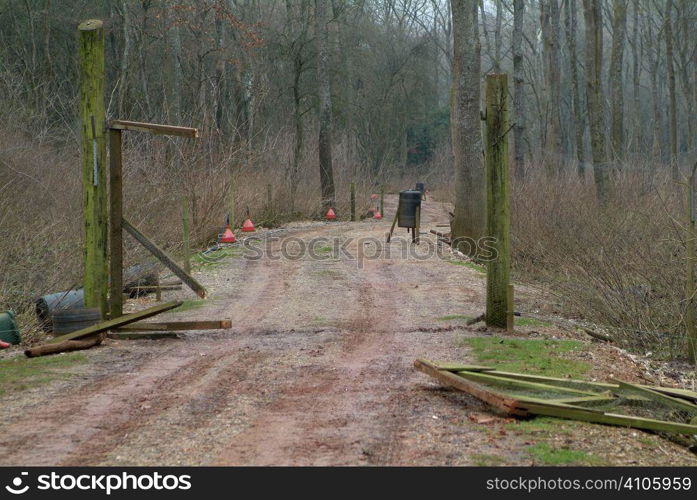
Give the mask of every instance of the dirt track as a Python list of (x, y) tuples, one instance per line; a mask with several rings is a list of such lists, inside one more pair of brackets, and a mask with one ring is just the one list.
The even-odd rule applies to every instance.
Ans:
[[(355, 260), (327, 253), (323, 259), (228, 259), (197, 277), (209, 288), (212, 297), (206, 307), (185, 313), (169, 314), (166, 318), (232, 318), (233, 328), (224, 332), (191, 332), (176, 340), (108, 341), (102, 347), (85, 352), (89, 359), (73, 379), (6, 396), (0, 413), (5, 424), (0, 439), (0, 463), (22, 465), (204, 465), (472, 464), (481, 455), (501, 457), (501, 463), (531, 464), (523, 438), (502, 428), (472, 424), (467, 415), (487, 411), (474, 398), (443, 388), (411, 368), (415, 358), (471, 361), (460, 338), (476, 333), (435, 319), (448, 314), (475, 314), (483, 310), (483, 275), (462, 266), (454, 266), (435, 256), (425, 260), (394, 258), (365, 259), (361, 268)], [(308, 242), (316, 237), (372, 237), (382, 241), (390, 220), (349, 223), (316, 223), (292, 227), (275, 234)], [(448, 219), (441, 204), (426, 202), (423, 215), (423, 232)], [(394, 213), (394, 200), (389, 199), (387, 214)], [(353, 256), (359, 252), (355, 242), (348, 247)], [(622, 444), (630, 431), (620, 430)], [(363, 250), (369, 256), (373, 250), (369, 243)]]

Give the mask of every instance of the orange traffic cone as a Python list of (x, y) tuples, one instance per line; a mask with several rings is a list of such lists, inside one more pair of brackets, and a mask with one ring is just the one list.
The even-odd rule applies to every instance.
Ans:
[(375, 219), (379, 220), (383, 218), (382, 217), (381, 213), (379, 211), (375, 211), (374, 214), (374, 219)]
[(329, 208), (326, 214), (326, 219), (329, 220), (334, 220), (336, 219), (336, 215), (332, 208)]
[(254, 232), (255, 228), (251, 220), (252, 219), (247, 218), (244, 222), (241, 230), (244, 232)]
[(234, 243), (236, 242), (236, 238), (233, 231), (231, 229), (229, 223), (225, 228), (224, 232), (220, 239), (220, 243)]

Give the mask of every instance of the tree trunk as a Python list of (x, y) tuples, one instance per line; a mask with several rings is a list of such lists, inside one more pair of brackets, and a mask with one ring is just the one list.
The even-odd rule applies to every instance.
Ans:
[(671, 173), (674, 180), (679, 180), (679, 170), (677, 158), (677, 113), (675, 76), (673, 58), (673, 43), (672, 12), (673, 0), (667, 0), (665, 9), (664, 20), (666, 55), (666, 62), (668, 77), (669, 103), (669, 116), (670, 126), (669, 130), (670, 136), (670, 155)]
[(605, 127), (603, 113), (602, 90), (602, 69), (603, 35), (601, 0), (583, 0), (586, 38), (586, 48), (585, 52), (586, 66), (586, 90), (591, 137), (591, 145), (595, 185), (597, 197), (602, 205), (607, 201), (608, 175), (606, 161)]
[(623, 66), (626, 24), (627, 0), (613, 0), (613, 19), (612, 23), (613, 35), (609, 75), (611, 90), (610, 98), (611, 106), (611, 146), (610, 150), (615, 163), (621, 161), (624, 155), (624, 97), (622, 73)]
[(551, 174), (558, 173), (561, 169), (561, 97), (559, 43), (559, 28), (560, 16), (558, 0), (542, 0), (540, 4), (540, 10), (543, 44), (544, 73), (546, 104), (545, 116), (547, 120), (544, 161), (547, 172)]
[(483, 235), (484, 225), (484, 185), (481, 140), (480, 113), (480, 46), (479, 42), (476, 3), (465, 0), (451, 0), (451, 7), (453, 31), (453, 51), (451, 101), (451, 130), (455, 180), (454, 218), (452, 225), (453, 242), (465, 237), (477, 239)]
[(641, 113), (640, 88), (641, 66), (640, 62), (639, 47), (640, 40), (638, 35), (639, 19), (639, 5), (638, 0), (633, 0), (633, 7), (632, 47), (632, 90), (633, 112), (634, 140), (633, 151), (637, 159), (642, 147), (643, 139)]
[(318, 84), (319, 110), (319, 162), (322, 205), (324, 209), (334, 206), (335, 200), (335, 192), (332, 163), (332, 112), (331, 89), (329, 61), (328, 36), (327, 20), (326, 15), (327, 0), (315, 0), (315, 12), (317, 47)]
[(575, 0), (565, 0), (564, 6), (565, 12), (565, 27), (567, 47), (569, 54), (571, 98), (572, 100), (573, 126), (575, 138), (575, 146), (577, 162), (577, 174), (582, 181), (585, 177), (585, 158), (584, 135), (585, 128), (580, 98), (577, 55), (576, 40), (576, 28), (577, 24), (576, 15), (576, 4)]
[(514, 82), (513, 107), (515, 124), (513, 129), (514, 139), (514, 172), (517, 180), (522, 180), (524, 177), (524, 144), (525, 122), (525, 107), (523, 61), (523, 31), (524, 13), (525, 7), (524, 0), (513, 0), (514, 15), (512, 40), (513, 62), (513, 78)]

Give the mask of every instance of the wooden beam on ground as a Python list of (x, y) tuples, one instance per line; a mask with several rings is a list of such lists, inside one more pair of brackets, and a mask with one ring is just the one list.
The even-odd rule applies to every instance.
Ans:
[(445, 384), (472, 395), (498, 409), (508, 414), (515, 414), (523, 416), (528, 415), (525, 411), (517, 409), (515, 400), (511, 398), (493, 392), (484, 387), (445, 370), (439, 370), (438, 366), (426, 360), (417, 359), (414, 363), (414, 368), (432, 377)]
[(643, 396), (663, 405), (676, 409), (690, 412), (692, 414), (697, 413), (697, 405), (685, 400), (667, 395), (646, 387), (642, 387), (638, 385), (631, 384), (617, 380), (613, 380), (619, 385), (619, 389), (625, 391)]
[(57, 343), (50, 343), (30, 348), (24, 352), (27, 357), (36, 357), (64, 352), (87, 349), (100, 344), (104, 338), (103, 332), (98, 334), (95, 334), (91, 337), (80, 340), (68, 340)]
[(601, 413), (595, 410), (580, 407), (574, 408), (548, 403), (534, 403), (521, 400), (518, 404), (518, 409), (532, 414), (557, 417), (566, 419), (621, 426), (656, 431), (660, 431), (692, 435), (697, 435), (697, 425), (686, 424), (618, 414), (606, 413)]
[(564, 392), (586, 396), (593, 396), (597, 395), (596, 393), (570, 388), (541, 383), (496, 376), (495, 372), (478, 373), (466, 371), (461, 371), (456, 374), (462, 377), (467, 378), (484, 383), (496, 384), (512, 388), (537, 390), (543, 392)]
[(137, 229), (125, 219), (122, 219), (122, 224), (124, 229), (148, 250), (164, 265), (169, 269), (201, 298), (205, 298), (207, 294), (206, 289), (191, 276), (187, 273), (173, 260), (169, 257), (155, 244), (146, 237)]
[(115, 120), (109, 123), (110, 128), (118, 130), (125, 130), (152, 133), (159, 135), (177, 136), (189, 138), (198, 138), (199, 136), (198, 129), (195, 128), (158, 124), (121, 120)]
[(51, 339), (46, 343), (52, 344), (83, 337), (93, 334), (102, 332), (119, 327), (145, 319), (175, 308), (181, 305), (182, 301), (174, 301), (149, 308), (145, 310), (125, 315), (118, 318), (112, 319), (95, 324), (83, 329), (79, 330)]
[(179, 338), (176, 333), (168, 332), (126, 332), (119, 331), (115, 332), (108, 332), (107, 337), (114, 340), (156, 340), (168, 338)]
[(119, 332), (154, 331), (180, 331), (199, 330), (222, 329), (230, 329), (232, 325), (232, 320), (220, 320), (216, 321), (190, 321), (168, 322), (139, 322), (114, 329)]
[(125, 290), (129, 291), (166, 291), (179, 290), (183, 287), (180, 283), (175, 285), (155, 285), (137, 286), (129, 287)]

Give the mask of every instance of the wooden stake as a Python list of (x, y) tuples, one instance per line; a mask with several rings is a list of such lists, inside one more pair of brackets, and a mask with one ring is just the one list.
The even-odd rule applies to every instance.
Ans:
[(108, 218), (105, 133), (104, 84), (105, 77), (104, 60), (104, 33), (102, 20), (87, 20), (78, 25), (79, 39), (80, 81), (80, 118), (81, 122), (84, 228), (84, 286), (85, 306), (99, 308), (104, 318), (108, 309), (107, 298), (108, 276), (107, 252)]
[(507, 134), (508, 130), (507, 87), (507, 74), (489, 74), (486, 78), (486, 149), (485, 162), (487, 217), (486, 234), (493, 239), (492, 245), (496, 250), (497, 256), (487, 264), (487, 286), (486, 325), (505, 329), (507, 325), (507, 311), (513, 307), (508, 304), (508, 289), (510, 270), (510, 218), (509, 195), (508, 144)]
[(350, 207), (351, 221), (356, 221), (356, 189), (355, 182), (351, 182), (350, 187)]
[(272, 195), (272, 184), (268, 183), (267, 186), (267, 210), (270, 214), (271, 213), (273, 212), (272, 201), (273, 200)]
[(146, 237), (137, 229), (123, 218), (122, 223), (124, 229), (148, 250), (164, 265), (169, 269), (201, 298), (205, 298), (207, 294), (206, 289), (191, 276), (181, 268), (155, 244)]
[(123, 240), (121, 220), (123, 216), (122, 169), (122, 134), (121, 130), (109, 129), (110, 149), (110, 192), (109, 196), (110, 206), (109, 222), (110, 228), (109, 272), (110, 276), (109, 302), (110, 318), (119, 318), (123, 313)]
[(509, 283), (507, 289), (507, 299), (508, 307), (506, 319), (507, 321), (507, 331), (512, 334), (514, 330), (514, 289), (513, 284)]
[(189, 199), (185, 196), (182, 200), (182, 226), (184, 259), (183, 260), (183, 269), (187, 274), (191, 274), (191, 265), (190, 261), (191, 251), (190, 243), (189, 224)]
[(385, 217), (384, 208), (384, 193), (385, 191), (384, 184), (381, 185), (380, 194), (380, 214), (384, 217)]
[(695, 240), (697, 233), (695, 226), (697, 217), (696, 210), (697, 198), (695, 184), (695, 171), (697, 168), (697, 162), (692, 170), (689, 180), (688, 193), (688, 217), (686, 245), (687, 245), (687, 268), (686, 309), (685, 318), (687, 338), (687, 348), (688, 360), (693, 364), (697, 365), (697, 327), (695, 315), (696, 302), (695, 297), (696, 290), (695, 285)]

